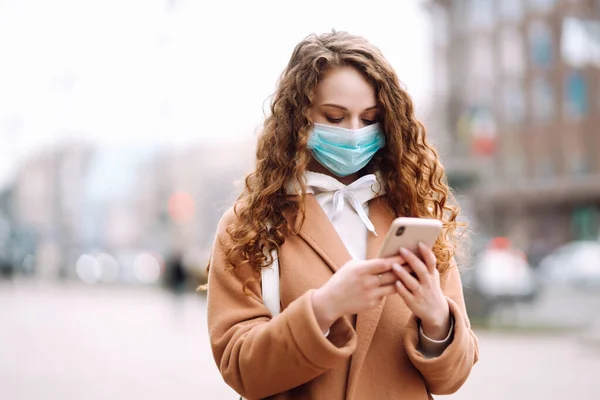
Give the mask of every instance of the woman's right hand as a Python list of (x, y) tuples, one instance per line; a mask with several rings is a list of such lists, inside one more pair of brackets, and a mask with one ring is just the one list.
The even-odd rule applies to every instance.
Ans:
[(396, 293), (394, 284), (398, 278), (392, 270), (392, 264), (404, 264), (403, 258), (398, 256), (383, 259), (361, 260), (352, 260), (348, 262), (341, 268), (320, 288), (314, 292), (312, 300), (316, 319), (322, 331), (326, 332), (333, 323), (342, 316), (355, 314), (375, 308), (385, 296)]

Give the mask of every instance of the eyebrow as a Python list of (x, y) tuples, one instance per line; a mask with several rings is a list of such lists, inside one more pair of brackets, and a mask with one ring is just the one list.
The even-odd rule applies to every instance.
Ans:
[[(331, 107), (339, 109), (344, 111), (348, 111), (348, 109), (347, 108), (340, 105), (329, 103), (328, 103), (320, 105), (323, 107)], [(364, 111), (369, 111), (375, 109), (376, 109), (379, 107), (376, 105), (365, 109)]]

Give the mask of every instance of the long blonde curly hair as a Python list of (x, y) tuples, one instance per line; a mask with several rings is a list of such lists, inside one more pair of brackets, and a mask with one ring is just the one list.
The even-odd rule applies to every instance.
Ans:
[[(235, 260), (249, 263), (258, 275), (262, 266), (272, 262), (269, 255), (271, 249), (278, 248), (284, 243), (286, 235), (296, 234), (283, 215), (283, 210), (292, 209), (304, 220), (305, 181), (303, 175), (311, 158), (307, 143), (313, 124), (311, 113), (316, 87), (326, 71), (336, 67), (349, 66), (356, 68), (374, 87), (387, 143), (366, 166), (369, 172), (380, 171), (387, 194), (385, 198), (390, 209), (396, 216), (439, 218), (444, 224), (443, 232), (433, 249), (438, 261), (438, 270), (443, 273), (448, 267), (455, 252), (458, 241), (456, 230), (459, 225), (457, 218), (459, 211), (448, 186), (444, 171), (434, 148), (428, 143), (424, 126), (415, 116), (412, 100), (401, 85), (394, 71), (378, 49), (363, 38), (336, 31), (322, 35), (310, 35), (296, 46), (289, 62), (282, 74), (272, 101), (270, 115), (266, 118), (263, 131), (258, 140), (255, 170), (246, 177), (245, 186), (234, 208), (236, 222), (226, 228), (231, 240), (226, 256), (231, 266), (235, 267)], [(286, 187), (289, 181), (300, 182), (301, 196), (291, 197), (286, 194)]]

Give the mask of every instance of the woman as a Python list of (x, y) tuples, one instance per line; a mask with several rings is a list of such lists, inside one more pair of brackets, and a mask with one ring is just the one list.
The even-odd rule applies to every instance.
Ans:
[[(451, 195), (436, 152), (427, 141), (424, 126), (415, 118), (412, 102), (380, 51), (362, 38), (339, 32), (309, 37), (297, 45), (281, 78), (257, 148), (256, 169), (245, 179), (245, 189), (232, 209), (225, 214), (219, 225), (209, 268), (208, 299), (208, 321), (212, 350), (223, 379), (242, 396), (249, 399), (429, 399), (431, 394), (454, 393), (465, 381), (478, 357), (477, 341), (466, 314), (459, 274), (454, 260), (458, 207), (449, 204)], [(401, 215), (442, 219), (445, 229), (432, 250), (421, 246), (419, 255), (402, 249), (396, 258), (382, 259), (375, 258), (393, 219)], [(273, 317), (262, 300), (260, 270), (273, 261), (270, 254), (276, 248), (280, 267), (281, 314)]]

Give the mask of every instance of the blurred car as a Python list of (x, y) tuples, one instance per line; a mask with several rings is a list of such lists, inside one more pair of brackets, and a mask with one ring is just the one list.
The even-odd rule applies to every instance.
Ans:
[(598, 319), (589, 326), (582, 334), (581, 339), (589, 344), (600, 347), (600, 319)]
[(463, 274), (463, 283), (465, 290), (465, 297), (470, 314), (477, 317), (488, 317), (499, 304), (505, 303), (528, 302), (534, 300), (538, 292), (538, 281), (534, 271), (528, 263), (525, 254), (521, 251), (514, 248), (507, 238), (495, 238), (490, 241), (475, 254), (472, 268)]
[(540, 261), (539, 272), (543, 283), (547, 285), (570, 285), (583, 288), (600, 288), (600, 242), (594, 241), (578, 241), (571, 242), (555, 250)]
[(482, 253), (476, 262), (474, 280), (475, 285), (486, 295), (500, 299), (530, 300), (534, 295), (536, 291), (536, 280), (534, 272), (522, 255), (508, 250), (494, 249), (490, 249)]
[(98, 251), (75, 250), (71, 252), (69, 264), (75, 276), (85, 283), (90, 284), (107, 284), (118, 283), (148, 285), (153, 285), (158, 283), (164, 273), (164, 261), (160, 255), (154, 251), (143, 249), (125, 248), (121, 249), (114, 249), (110, 252)]

